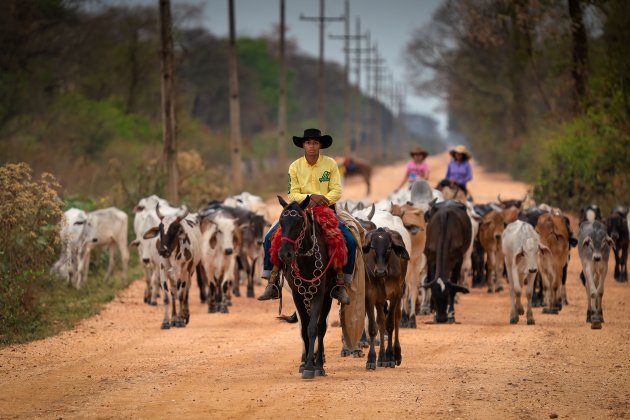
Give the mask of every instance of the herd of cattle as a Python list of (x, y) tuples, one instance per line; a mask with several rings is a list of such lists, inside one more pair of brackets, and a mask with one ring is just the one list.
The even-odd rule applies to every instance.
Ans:
[[(528, 205), (527, 196), (520, 200), (501, 200), (499, 195), (497, 203), (473, 204), (459, 191), (444, 184), (440, 190), (431, 188), (425, 181), (418, 181), (408, 190), (393, 193), (387, 199), (371, 204), (348, 201), (338, 203), (337, 210), (349, 212), (367, 231), (366, 240), (358, 252), (364, 253), (368, 273), (366, 283), (400, 277), (399, 288), (383, 300), (401, 299), (403, 311), (400, 327), (416, 328), (416, 315), (434, 314), (435, 322), (455, 322), (456, 293), (469, 293), (469, 287), (487, 287), (488, 294), (502, 291), (507, 277), (512, 305), (509, 320), (514, 325), (525, 312), (520, 299), (524, 288), (527, 301), (527, 325), (535, 324), (532, 307), (544, 306), (543, 313), (557, 314), (567, 302), (565, 287), (570, 248), (577, 246), (583, 269), (581, 279), (585, 287), (588, 301), (587, 320), (595, 330), (603, 323), (602, 298), (611, 247), (615, 258), (615, 280), (625, 283), (630, 219), (627, 209), (617, 207), (605, 221), (596, 205), (583, 208), (577, 239), (573, 235), (569, 220), (559, 209), (544, 205)], [(161, 290), (164, 294), (164, 315), (161, 328), (182, 327), (188, 323), (190, 316), (188, 301), (191, 284), (194, 277), (199, 286), (201, 301), (208, 303), (208, 312), (228, 312), (232, 294), (240, 296), (241, 272), (246, 273), (248, 298), (254, 296), (254, 280), (259, 277), (257, 268), (262, 256), (263, 237), (271, 221), (265, 204), (261, 198), (245, 192), (220, 202), (212, 202), (197, 213), (191, 213), (184, 207), (176, 208), (155, 195), (141, 199), (134, 209), (134, 240), (129, 244), (136, 248), (143, 266), (146, 283), (144, 302), (155, 306)], [(129, 254), (127, 242), (128, 216), (122, 211), (112, 207), (87, 213), (76, 208), (65, 212), (61, 230), (63, 241), (62, 255), (52, 268), (78, 289), (87, 281), (91, 250), (106, 246), (110, 256), (106, 278), (112, 274), (117, 248), (123, 265), (122, 277), (126, 277)], [(380, 301), (366, 286), (366, 307), (372, 307)], [(373, 326), (374, 309), (368, 315)]]

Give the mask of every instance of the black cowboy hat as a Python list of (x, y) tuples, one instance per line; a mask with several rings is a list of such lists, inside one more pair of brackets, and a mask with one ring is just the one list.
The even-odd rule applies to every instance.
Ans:
[(305, 129), (303, 137), (293, 136), (293, 143), (298, 147), (303, 148), (303, 142), (309, 139), (313, 139), (319, 141), (321, 145), (321, 149), (324, 149), (330, 147), (333, 141), (332, 137), (329, 135), (322, 135), (320, 130), (315, 128)]

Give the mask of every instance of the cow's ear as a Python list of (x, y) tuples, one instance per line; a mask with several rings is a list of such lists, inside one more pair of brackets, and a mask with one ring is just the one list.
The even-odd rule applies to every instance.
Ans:
[(308, 195), (307, 196), (300, 204), (300, 206), (303, 210), (307, 208), (310, 201), (311, 197), (312, 196)]
[(129, 245), (131, 247), (138, 247), (140, 243), (140, 240), (138, 239), (136, 239), (132, 241)]
[(608, 244), (609, 246), (615, 250), (616, 250), (616, 245), (612, 238), (609, 236), (607, 234), (604, 240), (604, 243)]
[(521, 248), (519, 252), (515, 255), (515, 260), (518, 261), (524, 257), (524, 250)]
[(551, 250), (547, 246), (543, 244), (539, 244), (539, 251), (541, 255), (545, 255), (545, 254), (549, 256), (551, 255)]
[(74, 225), (81, 225), (85, 224), (86, 220), (78, 220), (74, 222)]
[(248, 229), (250, 225), (249, 223), (241, 223), (243, 224), (239, 224), (238, 227), (241, 231), (244, 230)]
[(371, 248), (372, 232), (368, 232), (365, 237), (363, 246), (362, 247), (363, 253), (366, 254), (370, 252)]
[(592, 240), (590, 236), (588, 236), (583, 240), (582, 245), (582, 247), (588, 246), (592, 246)]
[(401, 235), (395, 231), (390, 231), (390, 236), (392, 240), (393, 245), (392, 247), (395, 253), (402, 259), (409, 260), (410, 258)]
[(279, 195), (277, 196), (280, 206), (281, 204), (282, 208), (286, 207), (288, 203), (280, 196)]
[(146, 231), (143, 236), (143, 239), (151, 239), (157, 237), (159, 232), (159, 228), (157, 227), (153, 227)]

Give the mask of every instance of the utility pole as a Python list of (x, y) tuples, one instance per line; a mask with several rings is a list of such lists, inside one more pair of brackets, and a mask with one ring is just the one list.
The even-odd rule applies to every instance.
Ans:
[(170, 5), (170, 0), (159, 0), (161, 38), (161, 81), (162, 103), (163, 136), (164, 146), (163, 150), (167, 176), (167, 198), (171, 203), (175, 203), (179, 202), (178, 191), (177, 150), (175, 105), (173, 41), (172, 34), (172, 23)]
[[(380, 73), (384, 59), (380, 58), (378, 54), (378, 49), (375, 42), (374, 46), (370, 47), (367, 53), (367, 57), (365, 61), (367, 77), (367, 91), (368, 95), (373, 95), (373, 101), (371, 99), (368, 108), (368, 132), (372, 132), (368, 138), (368, 148), (371, 152), (371, 159), (380, 158), (377, 153), (380, 146), (380, 141), (381, 137), (378, 128), (371, 130), (375, 119), (375, 117), (378, 121), (379, 115), (374, 116), (374, 107), (378, 108), (380, 104), (378, 98), (378, 86), (377, 82), (380, 78)], [(371, 52), (374, 51), (375, 58), (371, 58)], [(368, 34), (368, 41), (369, 39), (369, 32)], [(376, 102), (376, 105), (372, 102)]]
[(286, 162), (287, 158), (286, 153), (286, 73), (285, 50), (285, 0), (280, 0), (280, 26), (279, 57), (280, 64), (279, 73), (279, 83), (278, 81), (279, 91), (278, 118), (278, 163), (277, 167), (279, 172), (280, 179), (285, 178), (287, 173), (286, 166)]
[(228, 0), (229, 18), (229, 48), (228, 55), (229, 73), (230, 135), (232, 174), (232, 190), (235, 194), (240, 192), (242, 188), (241, 157), (241, 142), (240, 119), (240, 103), (238, 85), (235, 25), (234, 8), (234, 0)]
[(326, 129), (325, 124), (324, 102), (325, 90), (324, 67), (324, 30), (325, 22), (330, 21), (341, 21), (345, 19), (345, 16), (335, 17), (325, 17), (325, 0), (320, 0), (320, 14), (316, 17), (307, 17), (300, 14), (300, 20), (307, 21), (314, 21), (319, 23), (319, 51), (318, 74), (318, 120), (319, 128), (323, 133)]
[[(356, 42), (356, 47), (347, 51), (356, 54), (356, 58), (352, 61), (356, 64), (355, 71), (356, 85), (355, 108), (356, 116), (355, 120), (356, 126), (353, 135), (354, 148), (358, 144), (363, 142), (364, 138), (363, 134), (364, 128), (363, 123), (364, 119), (362, 107), (361, 76), (361, 68), (365, 61), (361, 57), (361, 53), (364, 52), (368, 53), (368, 61), (369, 59), (369, 53), (374, 49), (369, 46), (370, 42), (369, 31), (364, 34), (361, 33), (361, 22), (359, 17), (356, 18), (356, 33), (352, 37)], [(361, 48), (361, 42), (364, 38), (367, 42), (368, 48)], [(369, 95), (369, 81), (368, 81), (366, 94)]]
[(349, 42), (353, 37), (350, 33), (350, 7), (349, 0), (345, 0), (345, 28), (344, 35), (333, 35), (329, 34), (330, 39), (344, 40), (345, 62), (345, 66), (344, 70), (345, 76), (344, 107), (344, 154), (346, 157), (350, 156), (351, 130), (350, 101), (350, 82), (349, 78), (350, 68), (350, 59)]

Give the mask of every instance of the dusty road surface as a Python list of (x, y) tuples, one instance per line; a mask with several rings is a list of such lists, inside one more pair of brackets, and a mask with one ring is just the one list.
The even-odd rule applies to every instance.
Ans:
[[(192, 291), (190, 324), (184, 329), (159, 330), (163, 309), (142, 304), (142, 284), (138, 280), (116, 298), (100, 315), (85, 321), (75, 329), (55, 337), (25, 345), (10, 346), (0, 350), (0, 418), (66, 418), (87, 417), (110, 418), (351, 418), (535, 418), (617, 418), (630, 416), (630, 285), (614, 283), (609, 272), (604, 299), (605, 323), (602, 330), (591, 330), (585, 322), (586, 303), (584, 290), (578, 280), (579, 266), (577, 254), (573, 249), (568, 282), (569, 305), (558, 315), (543, 315), (540, 309), (535, 309), (536, 326), (509, 325), (509, 292), (490, 295), (476, 288), (470, 295), (461, 296), (457, 309), (458, 325), (428, 325), (421, 316), (417, 330), (401, 330), (402, 365), (394, 369), (365, 370), (365, 358), (340, 358), (340, 328), (331, 326), (326, 341), (328, 377), (304, 381), (297, 372), (302, 348), (297, 326), (276, 322), (277, 304), (236, 297), (230, 314), (208, 314), (199, 302), (196, 287)], [(473, 196), (481, 202), (494, 199), (499, 192), (504, 197), (522, 197), (527, 186), (511, 181), (506, 175), (485, 173), (477, 166), (471, 189)], [(400, 182), (404, 165), (394, 165), (376, 171), (373, 199), (385, 196)], [(433, 182), (445, 173), (446, 155), (430, 158)], [(359, 181), (346, 185), (347, 197), (361, 198), (365, 188)], [(330, 323), (339, 318), (334, 305)], [(285, 301), (284, 313), (292, 313), (291, 305)]]

